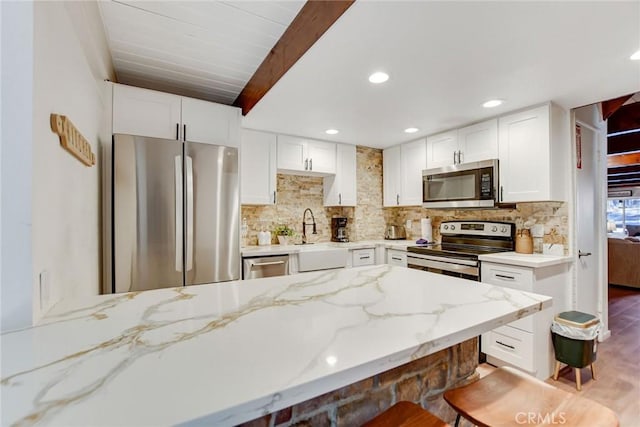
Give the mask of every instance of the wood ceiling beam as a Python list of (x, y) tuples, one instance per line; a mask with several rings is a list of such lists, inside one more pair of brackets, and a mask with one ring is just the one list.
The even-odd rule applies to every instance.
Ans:
[(636, 165), (640, 164), (640, 151), (636, 152), (626, 154), (610, 155), (607, 158), (607, 166), (612, 167), (632, 165)]
[(233, 105), (242, 108), (242, 114), (246, 115), (275, 84), (333, 24), (356, 0), (308, 0), (275, 45), (271, 50), (238, 96)]
[(609, 117), (607, 122), (608, 134), (631, 130), (640, 128), (640, 102), (630, 104), (621, 106), (618, 110)]
[(635, 165), (631, 166), (625, 166), (609, 168), (608, 168), (607, 172), (609, 176), (610, 175), (632, 173), (640, 172), (640, 165)]
[(612, 136), (607, 137), (607, 154), (615, 154), (633, 152), (640, 150), (640, 131), (637, 132), (624, 134), (620, 135)]
[(626, 95), (621, 97), (601, 102), (603, 120), (606, 120), (619, 108), (629, 99), (634, 95), (632, 94)]

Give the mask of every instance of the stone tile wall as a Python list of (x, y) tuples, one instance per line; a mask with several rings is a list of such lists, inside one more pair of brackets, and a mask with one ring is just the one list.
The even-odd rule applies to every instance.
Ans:
[[(242, 206), (242, 217), (247, 219), (249, 229), (247, 238), (242, 241), (244, 246), (257, 244), (257, 232), (263, 229), (269, 231), (279, 224), (286, 224), (293, 228), (297, 234), (295, 241), (300, 242), (302, 230), (302, 215), (305, 208), (310, 207), (315, 214), (318, 235), (308, 235), (308, 241), (319, 242), (330, 240), (330, 223), (332, 217), (343, 216), (348, 218), (348, 231), (350, 240), (357, 241), (383, 238), (385, 225), (389, 223), (405, 225), (407, 219), (412, 221), (412, 227), (407, 230), (409, 240), (420, 238), (420, 218), (431, 217), (434, 230), (434, 239), (439, 241), (438, 227), (442, 220), (461, 219), (472, 219), (495, 220), (515, 222), (520, 227), (526, 222), (530, 224), (544, 224), (544, 238), (534, 238), (534, 252), (541, 253), (543, 243), (563, 244), (565, 253), (568, 253), (568, 210), (566, 203), (552, 202), (520, 203), (513, 209), (465, 210), (432, 210), (419, 207), (382, 208), (383, 187), (382, 180), (382, 150), (368, 147), (357, 146), (357, 207), (338, 207), (324, 208), (323, 203), (323, 178), (278, 174), (277, 187), (278, 202), (276, 206)], [(273, 243), (277, 243), (274, 237)]]
[(455, 421), (455, 413), (442, 398), (442, 394), (445, 390), (477, 380), (478, 342), (476, 337), (457, 345), (339, 389), (257, 419), (241, 425), (241, 427), (307, 427), (359, 426), (399, 401), (410, 401), (419, 404), (452, 425)]
[(527, 227), (541, 223), (544, 227), (544, 236), (540, 238), (534, 238), (534, 253), (542, 253), (542, 244), (564, 244), (564, 252), (568, 254), (568, 209), (566, 203), (558, 202), (538, 202), (534, 203), (518, 203), (515, 209), (460, 210), (441, 210), (425, 209), (420, 207), (384, 208), (386, 222), (405, 225), (407, 220), (412, 220), (411, 228), (406, 230), (408, 239), (420, 239), (421, 229), (420, 220), (428, 216), (432, 219), (433, 235), (434, 241), (440, 241), (439, 227), (441, 222), (446, 220), (475, 219), (514, 222), (518, 228), (522, 228), (526, 223)]

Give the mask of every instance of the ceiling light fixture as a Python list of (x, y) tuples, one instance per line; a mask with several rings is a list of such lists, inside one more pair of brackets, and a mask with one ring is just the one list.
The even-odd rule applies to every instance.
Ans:
[(413, 127), (409, 127), (404, 130), (405, 133), (414, 133), (418, 131), (420, 129)]
[(383, 72), (375, 72), (369, 76), (369, 81), (372, 83), (377, 84), (385, 82), (389, 79), (389, 75)]
[(340, 132), (336, 129), (328, 129), (324, 132), (327, 134), (332, 135), (338, 134)]
[(502, 104), (503, 102), (502, 100), (498, 99), (493, 99), (483, 103), (482, 106), (485, 108), (491, 108), (496, 107)]
[(631, 61), (632, 60), (640, 60), (640, 49), (630, 56)]

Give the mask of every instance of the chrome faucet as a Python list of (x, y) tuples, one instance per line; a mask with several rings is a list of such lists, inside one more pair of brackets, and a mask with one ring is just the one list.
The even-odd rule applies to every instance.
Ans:
[[(306, 208), (304, 212), (303, 211), (302, 232), (302, 243), (305, 244), (307, 243), (306, 232), (306, 226), (308, 225), (312, 225), (313, 229), (312, 234), (317, 234), (316, 228), (316, 224), (315, 219), (313, 213), (310, 208)], [(312, 223), (311, 224), (307, 224), (306, 220), (306, 216), (307, 210), (311, 215), (312, 219)]]

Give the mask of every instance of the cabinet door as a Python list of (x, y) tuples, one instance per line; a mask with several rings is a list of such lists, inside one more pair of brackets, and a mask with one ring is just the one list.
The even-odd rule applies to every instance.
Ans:
[(307, 156), (309, 160), (309, 165), (308, 170), (314, 172), (326, 174), (336, 174), (336, 143), (317, 141), (307, 141), (306, 147), (307, 149)]
[(424, 138), (413, 142), (401, 144), (401, 180), (400, 205), (407, 206), (422, 206), (422, 172), (426, 167), (426, 142)]
[(130, 86), (113, 84), (113, 133), (126, 134), (168, 139), (179, 139), (182, 134), (178, 132), (181, 122), (181, 101), (179, 96), (164, 93)]
[(395, 146), (383, 150), (383, 206), (388, 207), (400, 205), (400, 184), (401, 180), (400, 153), (400, 146)]
[(283, 135), (277, 135), (277, 168), (286, 171), (305, 171), (306, 142), (304, 139)]
[(459, 161), (462, 163), (479, 161), (498, 158), (498, 123), (497, 118), (487, 121), (466, 127), (458, 130), (458, 144), (460, 152), (460, 157)]
[(539, 201), (550, 200), (549, 185), (550, 170), (549, 157), (549, 106), (545, 105), (534, 109), (506, 116), (499, 119), (499, 148), (500, 202), (508, 202)]
[(356, 206), (357, 202), (357, 193), (356, 170), (357, 165), (356, 158), (356, 147), (352, 145), (338, 144), (336, 155), (336, 174), (332, 176), (328, 176), (324, 178), (324, 206)]
[(450, 131), (428, 137), (427, 138), (427, 148), (426, 167), (431, 168), (443, 167), (457, 163), (457, 156), (458, 146), (457, 131)]
[(182, 97), (182, 109), (183, 139), (187, 141), (228, 146), (238, 146), (239, 109), (237, 108), (191, 98)]
[(276, 200), (276, 135), (272, 134), (248, 130), (242, 130), (241, 149), (241, 204), (262, 205), (270, 205), (275, 204)]

